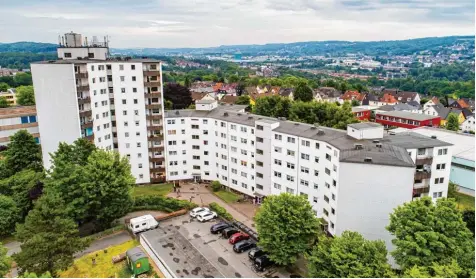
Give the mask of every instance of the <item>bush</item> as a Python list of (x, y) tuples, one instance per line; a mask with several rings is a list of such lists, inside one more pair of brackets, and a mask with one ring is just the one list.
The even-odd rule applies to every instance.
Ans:
[(134, 198), (133, 202), (132, 211), (147, 210), (155, 210), (162, 211), (170, 213), (182, 209), (191, 209), (198, 206), (196, 204), (185, 200), (179, 200), (172, 198), (160, 196), (139, 196)]
[(211, 184), (212, 191), (215, 192), (219, 191), (221, 188), (221, 183), (218, 181), (213, 181)]
[(212, 202), (214, 203), (209, 204), (209, 208), (217, 213), (218, 215), (219, 216), (229, 221), (231, 221), (234, 219), (232, 215), (227, 212), (226, 209), (217, 204), (218, 203)]

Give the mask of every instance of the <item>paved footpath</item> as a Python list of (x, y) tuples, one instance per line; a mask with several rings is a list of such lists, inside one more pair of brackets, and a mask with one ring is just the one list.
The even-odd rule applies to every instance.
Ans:
[(191, 197), (193, 199), (191, 201), (201, 206), (206, 206), (213, 202), (215, 202), (226, 209), (236, 220), (241, 222), (251, 228), (255, 227), (254, 226), (254, 222), (251, 218), (240, 212), (214, 195), (206, 188), (204, 184), (185, 183), (181, 185), (180, 192), (180, 196), (176, 193), (173, 192), (168, 194), (169, 197), (185, 200), (189, 200), (189, 202)]

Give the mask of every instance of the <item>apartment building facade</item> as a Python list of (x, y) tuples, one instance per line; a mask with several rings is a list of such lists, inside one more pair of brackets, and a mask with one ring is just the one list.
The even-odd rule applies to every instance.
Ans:
[[(417, 155), (418, 146), (404, 146), (407, 141), (412, 143), (414, 135), (384, 135), (383, 126), (373, 123), (350, 124), (347, 132), (339, 130), (245, 113), (242, 106), (216, 106), (194, 110), (167, 111), (165, 115), (166, 147), (166, 173), (168, 181), (196, 179), (218, 181), (229, 188), (251, 197), (260, 203), (266, 196), (285, 192), (306, 196), (317, 216), (324, 219), (328, 225), (327, 229), (330, 234), (339, 235), (345, 230), (359, 231), (368, 239), (383, 239), (391, 248), (391, 237), (385, 229), (390, 213), (395, 207), (413, 199), (427, 195), (437, 198), (446, 196), (449, 169), (436, 170), (436, 164), (446, 160), (451, 161), (451, 145), (435, 139), (425, 138), (425, 152), (437, 155), (444, 148), (445, 155), (430, 163), (432, 172), (431, 179), (438, 176), (438, 183), (418, 180), (421, 152)], [(423, 187), (427, 188), (426, 192), (415, 193), (415, 187)]]
[[(160, 61), (151, 59), (90, 59), (86, 57), (80, 59), (85, 49), (93, 52), (94, 46), (86, 47), (72, 47), (62, 46), (59, 53), (66, 54), (68, 59), (32, 63), (31, 67), (38, 115), (40, 132), (44, 135), (42, 143), (43, 164), (48, 169), (51, 165), (49, 153), (55, 152), (60, 142), (71, 143), (81, 137), (86, 138), (100, 148), (107, 150), (115, 150), (129, 159), (132, 173), (138, 184), (163, 181), (164, 175), (163, 135), (162, 131), (163, 121), (162, 74)], [(97, 52), (103, 52), (102, 46)]]
[(7, 145), (10, 141), (10, 137), (20, 130), (25, 130), (29, 132), (35, 139), (38, 144), (40, 141), (40, 137), (37, 118), (36, 110), (35, 106), (19, 106), (15, 107), (0, 108), (0, 145)]
[(440, 127), (440, 118), (437, 114), (437, 116), (415, 113), (403, 111), (390, 111), (384, 112), (380, 111), (376, 113), (375, 122), (379, 123), (387, 127), (396, 127), (407, 128), (411, 129), (414, 128), (427, 126), (432, 127)]

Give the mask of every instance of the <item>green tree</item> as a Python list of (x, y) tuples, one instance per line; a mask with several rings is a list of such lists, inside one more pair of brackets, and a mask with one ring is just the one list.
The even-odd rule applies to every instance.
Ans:
[(354, 100), (351, 101), (351, 105), (352, 107), (359, 106), (360, 106), (360, 102), (359, 101), (354, 99)]
[(305, 83), (300, 83), (296, 88), (293, 94), (293, 98), (296, 102), (297, 101), (309, 102), (313, 100), (313, 92), (311, 88)]
[(31, 73), (17, 73), (14, 77), (14, 82), (16, 85), (17, 86), (31, 86), (32, 84), (32, 77)]
[(392, 253), (397, 263), (405, 270), (414, 266), (425, 267), (429, 267), (434, 263), (441, 265), (449, 265), (454, 258), (462, 269), (461, 276), (467, 276), (474, 271), (474, 240), (471, 233), (466, 226), (462, 218), (462, 213), (457, 209), (456, 204), (452, 199), (438, 199), (435, 204), (429, 196), (421, 199), (409, 202), (396, 208), (390, 216), (390, 223), (387, 228), (391, 234), (396, 237), (392, 241), (396, 248)]
[(173, 110), (173, 103), (169, 100), (165, 100), (164, 106), (165, 110)]
[[(462, 271), (458, 264), (454, 259), (449, 264), (445, 265), (441, 265), (434, 262), (430, 267), (426, 267), (414, 266), (408, 269), (404, 270), (403, 274), (403, 278), (432, 278), (430, 277), (439, 278), (458, 278), (458, 276)], [(470, 276), (473, 277), (475, 276)]]
[(49, 271), (53, 276), (58, 271), (68, 268), (73, 262), (73, 254), (84, 249), (87, 243), (79, 237), (78, 229), (76, 223), (69, 217), (64, 209), (66, 205), (62, 199), (55, 192), (47, 192), (37, 202), (33, 210), (29, 212), (24, 224), (17, 225), (16, 239), (21, 243), (21, 251), (13, 256), (20, 269), (20, 274), (26, 271), (41, 274)]
[(190, 88), (191, 84), (190, 78), (187, 76), (186, 76), (184, 81), (184, 85), (185, 87)]
[(32, 135), (25, 130), (20, 130), (10, 137), (10, 142), (7, 150), (3, 153), (5, 162), (4, 163), (5, 171), (0, 176), (7, 177), (24, 169), (31, 169), (37, 171), (42, 171), (43, 167), (42, 166), (41, 150), (39, 145), (36, 142)]
[(193, 99), (192, 99), (190, 90), (186, 87), (176, 83), (168, 83), (164, 88), (164, 98), (167, 100), (171, 101), (173, 104), (173, 108), (176, 109), (182, 109), (186, 108), (191, 104), (193, 103)]
[(26, 106), (35, 105), (35, 101), (34, 90), (32, 85), (28, 85), (30, 86), (20, 86), (16, 88), (16, 92), (17, 104), (19, 105)]
[(308, 257), (308, 265), (309, 277), (316, 278), (333, 278), (337, 277), (346, 278), (364, 278), (387, 277), (391, 274), (391, 270), (390, 266), (387, 262), (387, 250), (383, 241), (372, 241), (364, 239), (358, 232), (344, 231), (341, 236), (330, 238), (326, 236), (319, 237), (319, 241)]
[(454, 113), (450, 113), (447, 120), (446, 127), (447, 130), (458, 131), (459, 129), (459, 123), (458, 116)]
[(0, 92), (5, 92), (10, 88), (9, 84), (8, 84), (4, 82), (0, 82)]
[(250, 105), (250, 97), (247, 95), (241, 95), (243, 96), (239, 96), (235, 102), (235, 104), (240, 105)]
[(471, 209), (465, 209), (463, 212), (463, 219), (466, 224), (468, 229), (472, 232), (473, 236), (475, 235), (475, 212), (474, 208), (469, 208)]
[(291, 102), (289, 98), (285, 98), (280, 96), (268, 96), (266, 97), (258, 98), (253, 109), (253, 112), (260, 115), (274, 117), (282, 117), (289, 118), (289, 111), (291, 107)]
[(13, 199), (10, 197), (4, 195), (0, 195), (0, 237), (1, 235), (5, 236), (11, 234), (14, 230), (16, 222), (20, 220), (19, 211)]
[(7, 97), (1, 96), (0, 97), (0, 108), (5, 108), (9, 107), (9, 104), (7, 99), (5, 98)]
[(7, 255), (7, 250), (0, 241), (0, 277), (5, 277), (6, 274), (9, 273), (11, 266), (11, 260)]
[(222, 187), (221, 183), (218, 181), (213, 181), (210, 186), (211, 186), (211, 187), (213, 191), (214, 192), (215, 192), (219, 191)]
[(255, 217), (259, 239), (259, 245), (268, 253), (271, 260), (281, 265), (286, 265), (294, 263), (300, 255), (309, 250), (317, 238), (320, 232), (320, 224), (313, 211), (311, 206), (305, 197), (284, 193), (277, 196), (268, 196), (260, 208)]

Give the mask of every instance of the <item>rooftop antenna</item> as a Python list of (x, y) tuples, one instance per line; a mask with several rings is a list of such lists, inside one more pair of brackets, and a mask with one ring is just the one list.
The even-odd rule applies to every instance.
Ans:
[(58, 35), (58, 43), (61, 47), (61, 37), (62, 36)]
[(87, 48), (88, 45), (88, 41), (86, 36), (85, 38), (85, 45)]

